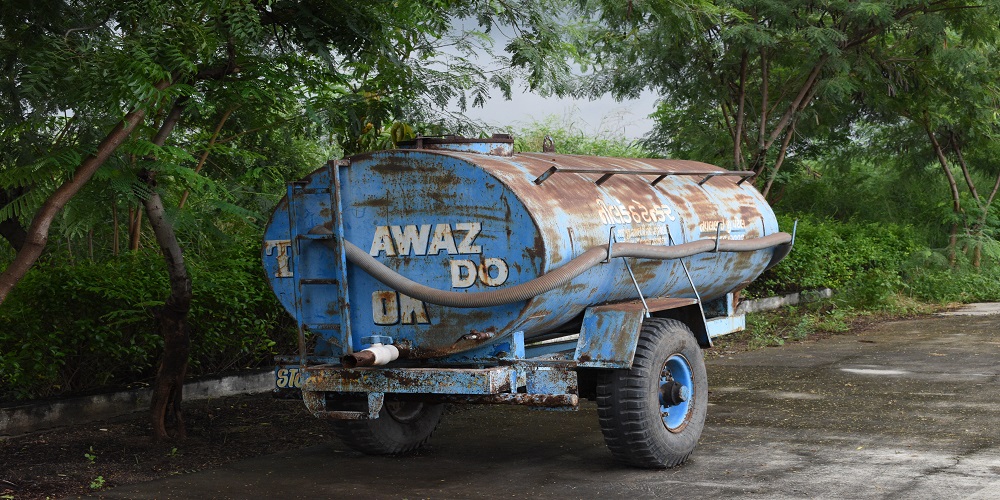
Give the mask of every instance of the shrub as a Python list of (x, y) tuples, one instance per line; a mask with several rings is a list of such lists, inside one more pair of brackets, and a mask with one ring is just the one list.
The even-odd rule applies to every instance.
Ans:
[(794, 249), (784, 261), (767, 272), (751, 286), (750, 293), (759, 296), (785, 293), (825, 287), (856, 293), (860, 301), (881, 302), (901, 287), (900, 269), (921, 246), (921, 242), (910, 227), (897, 225), (838, 221), (828, 218), (821, 218), (806, 214), (785, 214), (778, 217), (780, 227), (787, 231), (791, 229), (795, 219), (799, 219)]
[[(155, 313), (169, 292), (163, 258), (155, 252), (141, 252), (105, 262), (84, 263), (50, 262), (31, 271), (7, 299), (0, 311), (0, 396), (3, 400), (34, 398), (91, 390), (110, 385), (120, 385), (151, 378), (163, 347)], [(189, 322), (192, 344), (190, 374), (197, 375), (268, 363), (276, 342), (292, 343), (290, 320), (267, 287), (256, 256), (246, 255), (203, 257), (189, 264), (194, 296)]]

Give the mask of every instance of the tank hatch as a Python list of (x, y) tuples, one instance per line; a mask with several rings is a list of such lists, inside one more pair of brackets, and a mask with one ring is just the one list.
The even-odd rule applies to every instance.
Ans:
[(496, 156), (512, 157), (513, 153), (513, 138), (508, 134), (494, 134), (489, 138), (468, 138), (454, 135), (442, 136), (433, 136), (419, 137), (411, 141), (401, 142), (396, 146), (401, 149), (446, 150), (452, 151), (467, 152)]

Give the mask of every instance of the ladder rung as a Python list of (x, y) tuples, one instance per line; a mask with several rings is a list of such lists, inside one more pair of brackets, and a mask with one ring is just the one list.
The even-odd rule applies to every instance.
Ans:
[(309, 329), (314, 330), (339, 330), (341, 325), (332, 323), (328, 324), (320, 324), (303, 324), (303, 326)]
[(334, 285), (339, 283), (338, 279), (332, 278), (305, 278), (299, 280), (299, 283), (305, 285)]
[(300, 188), (297, 186), (295, 186), (295, 192), (303, 194), (330, 194), (332, 193), (331, 189), (327, 188)]

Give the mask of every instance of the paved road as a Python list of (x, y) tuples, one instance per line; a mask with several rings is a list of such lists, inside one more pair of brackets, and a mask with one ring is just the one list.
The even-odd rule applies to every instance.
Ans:
[(337, 442), (233, 464), (219, 469), (117, 488), (102, 494), (109, 498), (236, 498), (305, 497), (418, 498), (535, 497), (594, 498), (599, 496), (651, 498), (667, 496), (801, 498), (1000, 498), (1000, 316), (937, 317), (887, 323), (865, 332), (735, 355), (709, 363), (712, 401), (707, 425), (698, 449), (687, 464), (665, 472), (624, 468), (611, 461), (597, 426), (596, 408), (588, 402), (577, 412), (543, 412), (514, 407), (466, 407), (448, 413), (428, 449), (415, 456), (392, 458), (360, 456)]

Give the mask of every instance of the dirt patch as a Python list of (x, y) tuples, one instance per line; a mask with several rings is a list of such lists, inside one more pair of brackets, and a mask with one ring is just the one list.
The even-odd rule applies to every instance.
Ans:
[(147, 413), (139, 412), (105, 421), (91, 423), (0, 441), (0, 499), (38, 499), (97, 494), (103, 489), (212, 468), (237, 460), (301, 448), (335, 439), (330, 431), (329, 422), (319, 420), (308, 413), (301, 401), (275, 399), (269, 394), (258, 394), (185, 402), (185, 417), (189, 437), (182, 441), (152, 443)]

